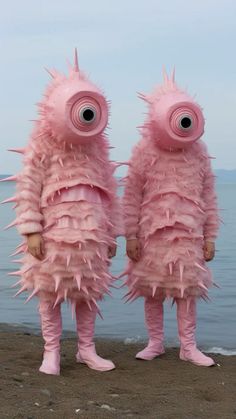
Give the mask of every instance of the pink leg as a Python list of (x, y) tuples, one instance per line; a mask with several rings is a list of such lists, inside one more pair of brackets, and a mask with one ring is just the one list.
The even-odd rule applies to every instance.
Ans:
[(45, 343), (44, 348), (43, 361), (39, 371), (45, 373), (45, 374), (60, 375), (60, 340), (62, 328), (62, 322), (61, 318), (60, 305), (58, 305), (54, 308), (51, 302), (44, 301), (40, 301), (39, 306), (39, 311), (41, 318), (41, 323), (42, 333)]
[(92, 309), (91, 311), (86, 303), (82, 303), (76, 305), (76, 315), (78, 338), (79, 341), (78, 346), (78, 351), (76, 356), (77, 362), (84, 363), (90, 368), (99, 371), (108, 371), (116, 368), (112, 361), (104, 359), (97, 355), (94, 342), (94, 333), (97, 310), (96, 306), (92, 304)]
[(138, 353), (135, 358), (145, 360), (152, 360), (156, 357), (164, 353), (165, 352), (163, 344), (164, 335), (163, 328), (163, 305), (164, 297), (159, 299), (155, 299), (151, 297), (145, 298), (145, 319), (148, 332), (149, 336), (149, 341), (147, 347), (143, 350)]
[(186, 299), (177, 299), (177, 317), (179, 334), (180, 344), (180, 359), (182, 360), (191, 362), (196, 365), (201, 366), (211, 366), (215, 364), (214, 360), (207, 356), (197, 349), (196, 344), (195, 338), (196, 322), (196, 302), (195, 298), (190, 297)]

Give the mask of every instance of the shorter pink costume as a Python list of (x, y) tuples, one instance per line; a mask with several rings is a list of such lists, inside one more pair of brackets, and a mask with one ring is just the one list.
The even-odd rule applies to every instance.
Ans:
[(45, 342), (43, 361), (39, 371), (57, 376), (60, 372), (60, 339), (62, 328), (60, 306), (63, 301), (69, 301), (75, 314), (79, 341), (76, 358), (78, 362), (87, 364), (90, 368), (100, 371), (110, 370), (115, 367), (113, 363), (97, 356), (93, 340), (96, 315), (99, 311), (97, 301), (102, 299), (105, 294), (110, 294), (109, 288), (114, 280), (109, 272), (108, 250), (115, 246), (115, 240), (120, 228), (118, 224), (119, 214), (119, 203), (116, 194), (116, 181), (113, 175), (116, 164), (109, 160), (109, 144), (104, 132), (108, 121), (108, 104), (103, 94), (78, 68), (77, 53), (75, 53), (75, 63), (67, 77), (55, 71), (50, 72), (52, 79), (39, 106), (39, 116), (27, 147), (23, 150), (14, 150), (24, 153), (23, 172), (7, 180), (16, 180), (17, 188), (16, 196), (4, 202), (16, 202), (17, 220), (10, 225), (15, 225), (20, 233), (24, 237), (32, 233), (38, 233), (42, 235), (45, 247), (45, 258), (40, 261), (27, 252), (26, 239), (15, 254), (23, 253), (23, 258), (19, 261), (22, 265), (21, 270), (12, 274), (22, 277), (18, 282), (21, 287), (17, 295), (24, 291), (31, 292), (27, 300), (35, 296), (39, 297), (39, 310), (41, 318), (42, 334)]
[(167, 298), (172, 298), (176, 302), (178, 326), (180, 342), (180, 358), (204, 366), (214, 365), (214, 361), (197, 350), (195, 339), (196, 317), (196, 301), (198, 297), (208, 300), (208, 288), (213, 284), (211, 272), (205, 264), (203, 249), (205, 241), (213, 242), (216, 237), (219, 223), (214, 183), (214, 177), (206, 147), (200, 139), (204, 131), (204, 119), (201, 108), (188, 94), (177, 87), (173, 73), (170, 79), (164, 71), (164, 83), (150, 95), (140, 95), (148, 103), (149, 111), (147, 119), (141, 130), (142, 138), (134, 149), (130, 162), (128, 175), (125, 181), (125, 189), (123, 201), (126, 235), (127, 239), (138, 239), (141, 247), (141, 258), (136, 262), (130, 261), (126, 273), (128, 277), (126, 284), (130, 290), (127, 295), (129, 302), (141, 296), (145, 297), (145, 315), (149, 338), (149, 344), (144, 350), (137, 354), (137, 358), (149, 360), (164, 353), (163, 338), (163, 301)]

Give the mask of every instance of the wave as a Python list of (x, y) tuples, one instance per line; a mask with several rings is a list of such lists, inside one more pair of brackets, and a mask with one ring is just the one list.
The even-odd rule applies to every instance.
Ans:
[[(204, 349), (202, 350), (206, 353), (217, 354), (227, 356), (235, 356), (236, 354), (236, 349), (228, 349), (220, 347), (209, 347), (211, 348)], [(130, 345), (140, 343), (145, 343), (146, 341), (147, 340), (140, 336), (136, 336), (134, 337), (128, 337), (123, 340), (123, 343), (126, 345)], [(169, 344), (167, 343), (166, 347), (170, 349), (173, 348), (175, 348), (179, 345), (175, 344)]]
[(209, 353), (218, 354), (226, 356), (231, 356), (236, 355), (236, 349), (227, 349), (219, 347), (213, 347), (211, 348), (210, 348), (206, 350), (204, 350), (204, 352)]

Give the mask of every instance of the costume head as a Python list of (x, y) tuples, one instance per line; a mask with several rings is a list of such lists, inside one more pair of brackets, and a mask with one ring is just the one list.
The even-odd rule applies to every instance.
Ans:
[(200, 107), (186, 92), (179, 89), (175, 82), (174, 70), (170, 78), (169, 78), (164, 69), (164, 79), (163, 84), (157, 87), (151, 95), (147, 95), (139, 94), (140, 98), (148, 102), (149, 108), (149, 115), (146, 125), (151, 131), (154, 139), (159, 147), (169, 150), (184, 149), (199, 139), (202, 135), (204, 131), (204, 118)]
[(40, 109), (40, 113), (44, 122), (45, 129), (50, 136), (60, 142), (76, 144), (94, 139), (98, 134), (102, 133), (107, 125), (108, 119), (108, 105), (102, 92), (93, 84), (86, 77), (79, 69), (77, 56), (77, 52), (75, 49), (75, 59), (74, 66), (70, 67), (69, 76), (67, 77), (54, 70), (48, 71), (52, 78), (52, 81), (46, 90), (45, 95), (45, 100), (39, 104)]

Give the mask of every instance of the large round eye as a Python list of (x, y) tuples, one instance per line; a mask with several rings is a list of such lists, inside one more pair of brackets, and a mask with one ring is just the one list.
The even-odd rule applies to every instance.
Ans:
[(96, 112), (95, 108), (86, 106), (81, 109), (80, 108), (79, 117), (81, 121), (81, 122), (86, 123), (88, 124), (93, 122), (95, 120), (96, 116)]
[(192, 126), (193, 122), (192, 119), (189, 115), (185, 115), (181, 117), (179, 121), (179, 125), (181, 129), (186, 130), (188, 130), (193, 127)]

